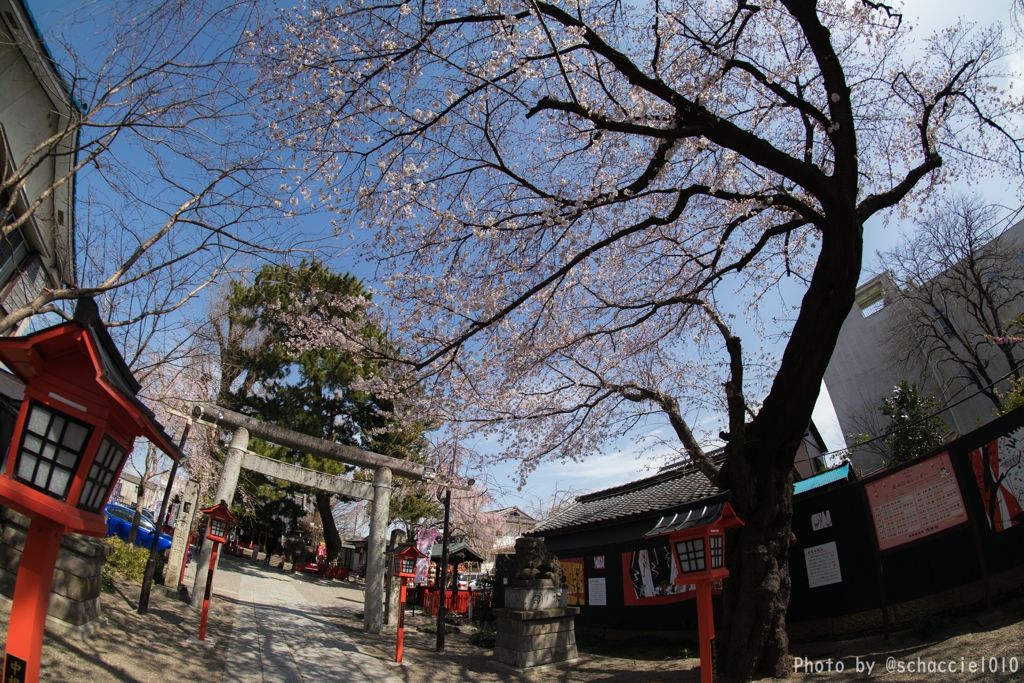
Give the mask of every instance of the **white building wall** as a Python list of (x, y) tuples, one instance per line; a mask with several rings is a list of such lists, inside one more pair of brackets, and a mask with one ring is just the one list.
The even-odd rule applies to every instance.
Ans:
[[(907, 315), (894, 295), (898, 286), (884, 273), (858, 287), (858, 296), (879, 285), (886, 291), (885, 306), (865, 316), (858, 304), (854, 305), (845, 322), (824, 379), (844, 436), (865, 432), (865, 426), (872, 420), (883, 426), (885, 418), (876, 411), (880, 402), (891, 395), (894, 387), (901, 380), (916, 381), (921, 392), (931, 394), (943, 404), (954, 403), (977, 392), (977, 386), (962, 379), (947, 376), (953, 374), (934, 358), (930, 358), (921, 345), (909, 367), (894, 361), (888, 342), (891, 327)], [(993, 403), (982, 395), (978, 395), (940, 414), (950, 430), (963, 434), (991, 421), (995, 417)], [(1011, 253), (1024, 253), (1024, 221), (1006, 230), (996, 239)], [(882, 467), (882, 456), (860, 450), (852, 456), (855, 469), (860, 475)], [(999, 377), (1010, 370), (994, 345), (989, 356), (991, 377)], [(1021, 270), (1014, 275), (1024, 281), (1024, 264), (1015, 261), (1006, 267)], [(948, 311), (955, 324), (968, 325), (966, 319), (955, 311)], [(905, 340), (912, 340), (912, 334), (908, 325)], [(1005, 383), (1000, 387), (1005, 390), (1009, 386)]]

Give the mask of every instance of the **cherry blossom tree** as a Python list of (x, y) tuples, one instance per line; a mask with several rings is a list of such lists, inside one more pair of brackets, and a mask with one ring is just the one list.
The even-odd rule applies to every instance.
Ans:
[(299, 198), (278, 198), (283, 168), (252, 117), (247, 86), (253, 74), (239, 58), (238, 44), (255, 12), (251, 0), (212, 4), (187, 0), (119, 0), (101, 8), (92, 5), (48, 11), (47, 47), (25, 52), (26, 62), (53, 60), (64, 81), (56, 86), (73, 105), (69, 113), (51, 112), (56, 121), (33, 147), (20, 150), (14, 164), (0, 152), (0, 238), (9, 250), (18, 233), (31, 234), (34, 221), (49, 222), (55, 196), (75, 204), (73, 217), (59, 213), (60, 235), (55, 247), (65, 278), (63, 286), (32, 287), (33, 295), (9, 296), (0, 315), (0, 333), (8, 333), (36, 314), (50, 312), (69, 319), (71, 305), (82, 296), (97, 297), (130, 362), (147, 353), (154, 336), (177, 333), (181, 314), (211, 283), (249, 271), (259, 259), (282, 259), (320, 246), (285, 215), (300, 213)]
[[(880, 3), (831, 0), (656, 0), (645, 2), (506, 0), (436, 3), (314, 2), (287, 11), (252, 41), (274, 136), (293, 151), (309, 201), (336, 208), (338, 233), (360, 234), (394, 303), (392, 337), (401, 340), (405, 361), (449, 416), (493, 434), (527, 474), (543, 458), (581, 459), (642, 426), (664, 425), (707, 478), (727, 490), (746, 526), (732, 534), (718, 652), (721, 671), (729, 679), (786, 674), (793, 460), (861, 272), (864, 221), (894, 208), (907, 211), (953, 176), (997, 173), (1020, 178), (1019, 99), (999, 89), (1005, 45), (999, 30), (960, 24), (934, 36), (910, 57), (906, 29), (897, 11)], [(737, 328), (764, 323), (757, 308), (785, 278), (803, 289), (778, 358), (740, 339)], [(704, 455), (696, 415), (720, 410), (726, 457), (720, 469)], [(311, 325), (305, 335), (316, 343), (341, 343), (346, 331)]]

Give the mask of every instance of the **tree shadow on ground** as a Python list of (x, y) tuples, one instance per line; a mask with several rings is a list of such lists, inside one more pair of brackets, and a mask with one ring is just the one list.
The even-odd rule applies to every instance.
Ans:
[[(149, 613), (144, 616), (136, 612), (140, 584), (115, 579), (114, 593), (101, 595), (101, 613), (106, 622), (87, 639), (45, 632), (41, 663), (40, 681), (117, 681), (125, 683), (176, 682), (221, 683), (234, 616), (233, 608), (228, 604), (209, 617), (208, 629), (221, 641), (211, 648), (184, 645), (186, 638), (198, 631), (200, 614), (181, 601), (155, 590), (151, 596)], [(0, 630), (5, 640), (10, 611), (9, 603), (0, 607)]]

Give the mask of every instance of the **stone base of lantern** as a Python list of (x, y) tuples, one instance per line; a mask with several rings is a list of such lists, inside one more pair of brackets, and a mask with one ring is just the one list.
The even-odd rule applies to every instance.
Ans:
[(574, 628), (574, 618), (579, 612), (579, 607), (565, 607), (565, 592), (563, 588), (551, 586), (550, 582), (517, 580), (506, 591), (506, 608), (493, 610), (497, 620), (497, 632), (494, 651), (494, 662), (522, 669), (568, 662), (578, 657)]
[[(112, 547), (98, 539), (77, 535), (67, 534), (63, 537), (54, 572), (46, 623), (47, 630), (66, 636), (85, 639), (106, 621), (99, 610), (103, 568)], [(9, 604), (13, 596), (22, 553), (30, 519), (11, 509), (4, 509), (0, 520), (3, 524), (2, 540), (0, 544), (0, 598)]]

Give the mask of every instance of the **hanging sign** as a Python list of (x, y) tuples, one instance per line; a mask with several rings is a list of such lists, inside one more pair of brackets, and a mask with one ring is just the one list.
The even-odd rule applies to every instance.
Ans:
[(811, 516), (812, 528), (813, 531), (819, 531), (831, 527), (832, 525), (830, 510), (826, 510), (820, 513), (816, 513)]
[(567, 558), (559, 560), (565, 580), (565, 587), (567, 594), (567, 606), (579, 606), (585, 604), (584, 585), (584, 562), (583, 558)]
[(939, 532), (968, 521), (961, 493), (948, 452), (944, 452), (931, 458), (866, 484), (865, 488), (874, 523), (879, 550), (884, 551)]
[(416, 560), (416, 567), (414, 583), (422, 585), (428, 583), (428, 576), (430, 560), (439, 530), (433, 529), (427, 529), (418, 531), (417, 536), (416, 548), (426, 557), (421, 557)]
[(622, 553), (624, 596), (624, 605), (631, 606), (665, 604), (695, 597), (694, 585), (689, 584), (680, 585), (675, 583), (678, 571), (671, 549), (666, 545), (659, 544), (648, 548)]

